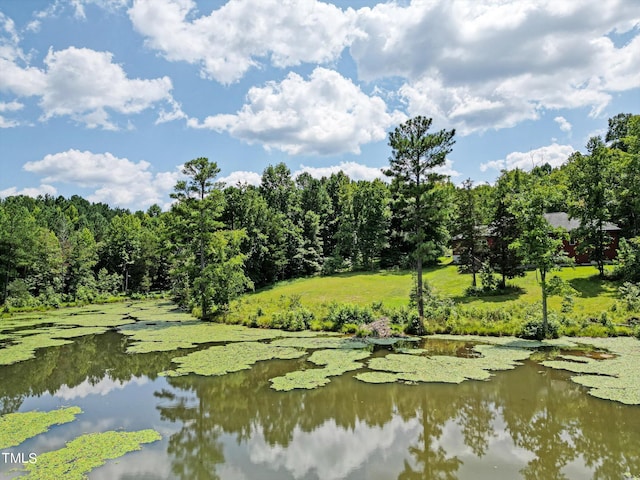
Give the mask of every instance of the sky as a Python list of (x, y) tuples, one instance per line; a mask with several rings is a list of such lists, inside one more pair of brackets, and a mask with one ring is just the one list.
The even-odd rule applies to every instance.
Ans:
[(382, 2), (362, 0), (46, 0), (0, 0), (0, 197), (22, 194), (81, 195), (91, 201), (137, 210), (159, 203), (164, 209), (185, 161), (204, 156), (220, 167), (219, 179), (230, 186), (240, 182), (258, 184), (264, 168), (284, 161), (295, 175), (305, 171), (318, 178), (343, 169), (354, 180), (379, 178), (389, 159), (388, 133), (405, 120), (417, 115), (433, 118), (432, 131), (456, 128), (456, 143), (442, 170), (457, 184), (470, 177), (476, 184), (495, 181), (501, 169), (562, 164), (573, 151), (584, 151), (589, 137), (606, 133), (608, 118), (620, 113), (640, 113), (640, 0), (401, 0)]

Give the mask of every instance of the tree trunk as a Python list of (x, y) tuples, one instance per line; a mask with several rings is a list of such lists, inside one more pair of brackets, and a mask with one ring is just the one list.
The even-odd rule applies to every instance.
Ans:
[(423, 288), (422, 265), (422, 260), (419, 254), (417, 260), (417, 301), (419, 318), (420, 326), (421, 331), (416, 333), (423, 334), (425, 330), (424, 323), (424, 307)]
[(546, 277), (546, 271), (540, 269), (542, 292), (542, 309), (543, 331), (543, 338), (546, 338), (548, 333), (548, 313), (547, 300)]

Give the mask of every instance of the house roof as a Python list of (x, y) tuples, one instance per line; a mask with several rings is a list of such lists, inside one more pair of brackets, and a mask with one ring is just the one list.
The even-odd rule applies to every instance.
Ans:
[[(576, 229), (581, 225), (579, 219), (574, 218), (570, 218), (566, 212), (553, 212), (544, 214), (545, 219), (549, 222), (551, 226), (556, 228), (561, 227), (569, 232)], [(616, 225), (609, 222), (605, 222), (602, 228), (606, 231), (618, 231), (621, 229)]]

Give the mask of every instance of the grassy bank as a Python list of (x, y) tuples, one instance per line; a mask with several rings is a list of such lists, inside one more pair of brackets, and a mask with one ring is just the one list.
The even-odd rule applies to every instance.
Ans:
[[(357, 305), (370, 308), (377, 317), (408, 306), (413, 281), (411, 271), (398, 272), (352, 273), (282, 282), (257, 292), (245, 295), (233, 303), (224, 321), (235, 323), (268, 326), (274, 314), (303, 308), (312, 313), (315, 319), (325, 319), (329, 313), (332, 303)], [(482, 334), (518, 334), (525, 322), (537, 314), (541, 293), (535, 272), (527, 272), (526, 276), (512, 280), (509, 284), (518, 288), (504, 295), (480, 297), (466, 296), (464, 291), (472, 284), (470, 275), (460, 274), (455, 266), (443, 265), (426, 270), (424, 277), (442, 301), (438, 314), (427, 320), (430, 332)], [(627, 323), (633, 315), (625, 309), (617, 297), (617, 283), (598, 278), (596, 267), (580, 266), (553, 272), (577, 290), (570, 307), (559, 297), (551, 297), (549, 303), (553, 319), (559, 324), (560, 334), (600, 336), (633, 334), (633, 328)]]

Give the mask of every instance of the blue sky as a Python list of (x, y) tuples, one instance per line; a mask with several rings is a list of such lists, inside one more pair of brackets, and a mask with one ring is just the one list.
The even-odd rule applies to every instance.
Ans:
[(606, 132), (607, 118), (621, 112), (640, 113), (640, 2), (633, 0), (422, 0), (386, 2), (361, 1), (267, 0), (0, 0), (0, 196), (19, 194), (82, 195), (86, 198), (136, 210), (157, 203), (166, 207), (182, 163), (202, 155), (219, 164), (222, 181), (257, 183), (265, 166), (284, 161), (295, 174), (305, 170), (317, 177), (342, 169), (355, 179), (373, 179), (388, 162), (387, 133), (407, 118), (420, 114), (434, 118), (433, 129), (456, 128), (456, 145), (444, 170), (458, 184), (469, 176), (477, 183), (494, 180), (502, 168), (527, 168), (540, 163), (562, 164), (571, 152), (584, 149), (588, 137)]

